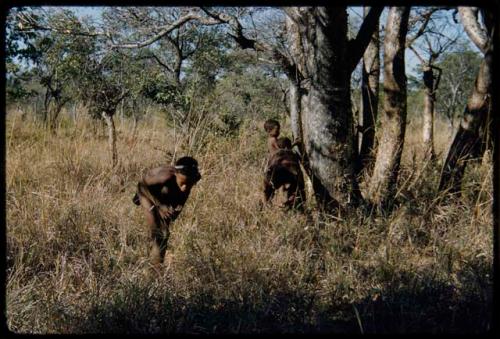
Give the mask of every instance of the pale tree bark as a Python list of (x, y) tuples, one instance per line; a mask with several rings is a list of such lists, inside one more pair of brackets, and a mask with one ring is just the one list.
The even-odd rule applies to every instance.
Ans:
[[(425, 65), (423, 69), (423, 80), (425, 89), (424, 98), (423, 123), (422, 130), (422, 137), (424, 153), (424, 162), (428, 161), (432, 161), (435, 159), (434, 140), (434, 119), (436, 96), (436, 92), (439, 82), (440, 75), (436, 78), (433, 71), (433, 67)], [(440, 70), (438, 70), (438, 74), (440, 74)]]
[[(93, 104), (98, 105), (101, 111), (101, 115), (105, 122), (107, 127), (108, 133), (108, 145), (111, 157), (111, 164), (114, 169), (118, 164), (118, 153), (116, 145), (117, 141), (116, 130), (114, 121), (114, 117), (118, 105), (125, 97), (129, 92), (124, 90), (118, 97), (108, 97), (105, 95), (98, 97), (99, 102)], [(105, 94), (105, 91), (101, 91), (101, 94)]]
[(116, 144), (116, 131), (113, 116), (112, 114), (109, 114), (103, 111), (102, 113), (102, 117), (103, 117), (106, 123), (108, 130), (108, 144), (111, 156), (112, 164), (113, 169), (117, 164), (118, 162), (118, 154)]
[(487, 10), (483, 10), (484, 28), (479, 24), (478, 13), (477, 9), (469, 7), (459, 7), (462, 22), (469, 37), (485, 55), (480, 67), (473, 90), (469, 98), (458, 130), (451, 145), (442, 170), (439, 187), (439, 192), (460, 193), (462, 179), (468, 160), (480, 156), (483, 141), (482, 139), (489, 135), (491, 129), (488, 113), (496, 111), (492, 108), (493, 54), (493, 41), (492, 37), (494, 22), (494, 14)]
[(302, 137), (308, 170), (318, 205), (327, 210), (358, 203), (361, 198), (354, 168), (357, 154), (352, 126), (352, 120), (350, 94), (350, 80), (351, 74), (371, 39), (372, 34), (378, 25), (378, 21), (382, 8), (372, 8), (364, 21), (356, 38), (350, 41), (347, 37), (347, 11), (345, 7), (301, 7), (284, 9), (289, 19), (288, 25), (293, 31), (289, 51), (303, 78), (299, 87)]
[(384, 44), (384, 109), (380, 116), (381, 127), (378, 131), (378, 143), (376, 159), (372, 177), (369, 184), (367, 195), (369, 200), (374, 204), (380, 206), (385, 205), (394, 194), (399, 170), (406, 125), (406, 79), (404, 57), (405, 45), (410, 7), (391, 7), (387, 20)]
[[(422, 164), (424, 165), (430, 161), (435, 161), (434, 140), (434, 118), (435, 112), (436, 92), (438, 88), (442, 71), (441, 69), (433, 65), (434, 61), (440, 53), (433, 52), (431, 47), (429, 60), (424, 60), (416, 50), (411, 45), (410, 47), (413, 51), (420, 61), (423, 69), (423, 82), (425, 90), (424, 93), (424, 107), (422, 115), (423, 120), (422, 125), (422, 134), (423, 156)], [(437, 71), (437, 75), (433, 74), (435, 69)]]
[[(424, 97), (424, 102), (422, 116), (422, 145), (423, 153), (422, 166), (426, 167), (428, 163), (435, 160), (434, 139), (434, 122), (436, 95), (442, 72), (440, 68), (434, 65), (439, 56), (445, 52), (456, 40), (456, 38), (450, 38), (442, 34), (440, 30), (443, 27), (436, 27), (436, 23), (432, 19), (434, 13), (441, 9), (438, 7), (434, 7), (420, 14), (415, 15), (410, 21), (422, 21), (420, 28), (412, 37), (407, 37), (406, 42), (406, 47), (411, 49), (419, 60), (423, 71)], [(416, 40), (421, 37), (425, 40), (424, 47), (420, 46), (420, 52), (414, 47)], [(433, 35), (432, 41), (428, 36)]]
[[(337, 207), (338, 202), (350, 201), (350, 194), (353, 190), (352, 180), (353, 172), (349, 166), (352, 162), (352, 150), (349, 146), (348, 128), (340, 129), (339, 126), (349, 126), (347, 111), (350, 107), (348, 92), (349, 88), (348, 76), (345, 69), (335, 72), (335, 61), (342, 61), (346, 58), (342, 53), (347, 49), (347, 11), (324, 8), (301, 7), (287, 10), (294, 13), (288, 16), (294, 19), (297, 33), (290, 49), (292, 56), (302, 67), (307, 73), (307, 80), (301, 84), (308, 96), (301, 99), (301, 110), (304, 148), (309, 160), (311, 179), (316, 198), (320, 206), (327, 208)], [(337, 159), (344, 159), (345, 164), (341, 165)], [(333, 44), (334, 39), (339, 45)], [(334, 24), (338, 25), (335, 30)], [(301, 48), (296, 48), (299, 44)]]
[[(302, 142), (303, 138), (301, 105), (302, 97), (304, 93), (301, 89), (301, 76), (307, 72), (303, 69), (299, 69), (299, 65), (303, 64), (302, 60), (294, 60), (293, 63), (296, 68), (295, 74), (289, 74), (290, 85), (289, 88), (289, 107), (292, 133), (294, 142), (300, 142), (300, 151), (303, 152)], [(287, 40), (289, 44), (290, 54), (296, 57), (300, 56), (302, 49), (297, 27), (289, 16), (286, 16), (285, 22), (286, 26)]]
[[(466, 106), (463, 118), (461, 120), (458, 130), (450, 147), (441, 175), (439, 187), (440, 192), (445, 191), (452, 193), (456, 193), (460, 192), (463, 175), (468, 161), (469, 160), (480, 155), (482, 139), (480, 134), (480, 130), (488, 113), (491, 109), (492, 73), (492, 66), (493, 62), (492, 51), (488, 51), (485, 56), (476, 79), (475, 86)], [(487, 134), (487, 131), (482, 132)]]
[[(361, 102), (358, 119), (359, 123), (358, 130), (359, 159), (357, 173), (358, 174), (373, 161), (373, 150), (375, 138), (375, 124), (378, 113), (378, 96), (380, 72), (379, 41), (379, 31), (377, 23), (377, 28), (373, 33), (371, 40), (363, 56), (362, 71)], [(368, 8), (364, 7), (364, 12), (365, 18), (368, 13)]]

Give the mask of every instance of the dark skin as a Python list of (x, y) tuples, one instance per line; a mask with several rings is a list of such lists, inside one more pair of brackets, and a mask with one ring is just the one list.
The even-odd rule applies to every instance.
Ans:
[(302, 205), (305, 200), (305, 188), (303, 176), (300, 168), (298, 156), (294, 152), (289, 149), (280, 149), (270, 157), (268, 164), (268, 168), (265, 175), (264, 184), (264, 202), (269, 203), (277, 190), (283, 187), (286, 193), (287, 201), (280, 207), (289, 208), (297, 207), (302, 209)]
[(277, 142), (279, 134), (280, 134), (280, 128), (281, 127), (277, 126), (268, 131), (268, 143), (267, 141), (269, 153), (271, 155), (280, 149)]
[(174, 221), (180, 213), (185, 203), (196, 180), (178, 171), (173, 166), (162, 166), (149, 170), (144, 176), (142, 182), (149, 194), (138, 194), (139, 200), (145, 214), (146, 220), (150, 230), (151, 242), (152, 247), (150, 256), (154, 265), (159, 266), (164, 260), (168, 240), (170, 232), (169, 229), (170, 223)]

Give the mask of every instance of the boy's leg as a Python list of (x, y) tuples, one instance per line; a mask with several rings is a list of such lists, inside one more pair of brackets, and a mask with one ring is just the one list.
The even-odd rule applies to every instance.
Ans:
[(164, 222), (160, 218), (156, 209), (148, 199), (141, 195), (139, 195), (140, 201), (143, 208), (145, 214), (146, 222), (148, 226), (150, 234), (151, 247), (150, 256), (153, 265), (157, 266), (162, 263), (165, 253), (167, 245), (169, 234), (169, 230), (168, 225)]
[(164, 258), (167, 247), (169, 236), (169, 232), (168, 228), (162, 227), (158, 227), (155, 225), (150, 229), (151, 241), (151, 251), (150, 255), (152, 263), (156, 266), (158, 266), (163, 263)]

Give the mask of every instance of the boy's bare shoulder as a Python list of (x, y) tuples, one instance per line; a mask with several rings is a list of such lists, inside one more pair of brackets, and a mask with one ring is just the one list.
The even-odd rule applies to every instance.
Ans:
[(157, 184), (159, 183), (163, 183), (167, 181), (175, 176), (175, 170), (173, 166), (163, 165), (165, 166), (161, 166), (154, 168), (151, 169), (146, 172), (143, 178), (144, 182), (149, 185)]

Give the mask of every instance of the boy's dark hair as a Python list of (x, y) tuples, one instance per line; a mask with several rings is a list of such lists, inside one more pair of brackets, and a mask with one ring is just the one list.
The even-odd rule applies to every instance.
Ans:
[(273, 119), (268, 119), (264, 124), (264, 128), (266, 132), (270, 132), (272, 130), (277, 127), (278, 127), (279, 129), (280, 125), (278, 121)]
[(193, 178), (197, 181), (201, 179), (201, 176), (198, 170), (198, 163), (194, 158), (187, 156), (186, 156), (177, 160), (174, 167), (178, 172), (189, 177)]
[(287, 137), (282, 137), (277, 139), (277, 144), (280, 149), (290, 149), (292, 148), (292, 144), (291, 140)]

